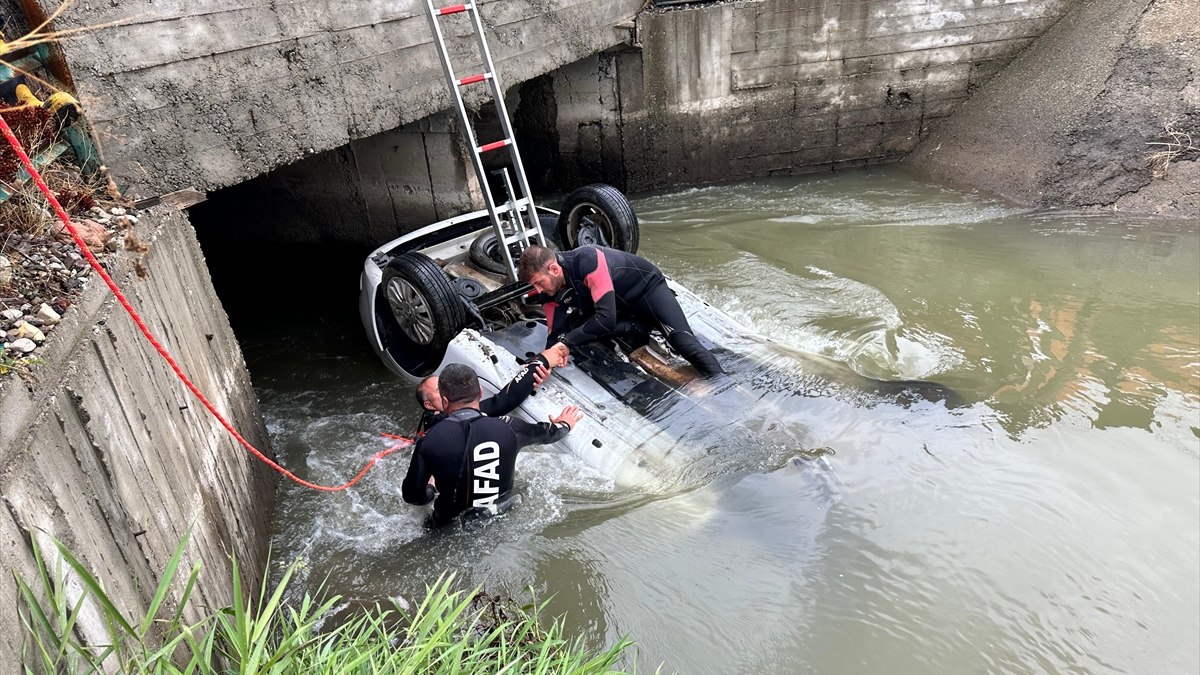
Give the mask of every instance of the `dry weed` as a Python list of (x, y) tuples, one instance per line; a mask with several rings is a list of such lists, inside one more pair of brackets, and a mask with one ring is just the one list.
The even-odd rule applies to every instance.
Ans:
[(1166, 124), (1160, 141), (1149, 142), (1148, 145), (1161, 148), (1147, 156), (1147, 161), (1152, 171), (1154, 178), (1161, 179), (1167, 177), (1169, 165), (1173, 162), (1196, 159), (1200, 158), (1200, 140), (1193, 137), (1191, 130), (1175, 128), (1179, 120), (1172, 120)]

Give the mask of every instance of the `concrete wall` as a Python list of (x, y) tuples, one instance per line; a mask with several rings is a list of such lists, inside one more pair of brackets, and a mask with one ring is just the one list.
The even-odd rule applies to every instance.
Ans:
[(568, 67), (553, 74), (563, 174), (585, 180), (604, 180), (638, 190), (776, 174), (799, 173), (860, 166), (897, 160), (912, 150), (936, 122), (952, 114), (970, 94), (1061, 18), (1075, 0), (762, 0), (644, 12), (637, 20), (641, 51), (617, 50)]
[[(10, 376), (0, 389), (0, 489), (6, 510), (0, 521), (0, 618), (0, 662), (15, 666), (20, 660), (23, 632), (17, 616), (18, 596), (9, 569), (31, 582), (36, 579), (29, 539), (36, 537), (52, 552), (47, 534), (63, 540), (96, 573), (119, 606), (136, 617), (152, 598), (161, 571), (188, 527), (193, 533), (185, 561), (203, 561), (203, 573), (195, 597), (200, 606), (217, 607), (230, 603), (230, 556), (235, 554), (250, 584), (264, 567), (274, 492), (274, 474), (249, 456), (201, 407), (148, 345), (99, 279), (95, 277), (49, 338), (44, 364), (35, 369), (36, 387)], [(267, 437), (241, 353), (217, 297), (190, 224), (183, 213), (158, 209), (145, 215), (136, 230), (150, 246), (147, 279), (136, 278), (129, 257), (114, 254), (106, 264), (148, 324), (190, 377), (251, 443), (266, 450)], [(80, 629), (91, 640), (105, 641), (94, 612), (84, 613)]]
[[(325, 0), (279, 3), (269, 0), (115, 0), (111, 2), (74, 2), (54, 28), (102, 26), (62, 44), (79, 96), (94, 125), (118, 182), (133, 194), (147, 196), (190, 186), (207, 191), (233, 185), (293, 162), (413, 122), (450, 107), (450, 100), (421, 0), (344, 3)], [(637, 12), (642, 0), (489, 0), (479, 4), (490, 33), (490, 46), (503, 84), (515, 84), (617, 43), (629, 33), (613, 26)], [(478, 71), (478, 59), (465, 13), (442, 20), (464, 71)], [(37, 0), (49, 12), (59, 0)]]

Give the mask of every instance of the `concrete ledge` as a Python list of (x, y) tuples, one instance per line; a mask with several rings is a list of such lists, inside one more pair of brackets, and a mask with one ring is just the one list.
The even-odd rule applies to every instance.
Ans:
[[(190, 394), (142, 336), (100, 279), (92, 276), (82, 296), (51, 335), (33, 385), (9, 377), (0, 389), (0, 491), (8, 517), (0, 517), (0, 565), (31, 581), (36, 576), (29, 540), (35, 536), (47, 547), (49, 534), (62, 540), (98, 574), (118, 606), (136, 616), (151, 601), (158, 575), (187, 529), (193, 531), (187, 560), (201, 560), (204, 570), (194, 599), (211, 608), (229, 603), (230, 556), (236, 555), (251, 584), (264, 565), (274, 490), (273, 473), (243, 450)], [(266, 450), (267, 437), (242, 356), (212, 284), (187, 215), (162, 208), (145, 213), (136, 229), (140, 238), (150, 244), (147, 279), (137, 278), (129, 254), (112, 255), (106, 263), (134, 306), (181, 367), (251, 443)], [(20, 660), (23, 632), (17, 615), (18, 593), (10, 575), (0, 585), (0, 661), (15, 664)], [(78, 631), (90, 640), (103, 640), (103, 627), (94, 613), (84, 612)]]
[[(104, 145), (106, 162), (128, 194), (153, 195), (191, 185), (209, 191), (245, 181), (301, 159), (396, 128), (450, 108), (452, 104), (423, 6), (415, 0), (377, 4), (277, 3), (264, 0), (151, 3), (139, 2), (75, 3), (53, 26), (60, 31), (98, 25), (61, 43), (80, 97)], [(478, 3), (502, 83), (511, 86), (620, 43), (627, 34), (614, 27), (637, 13), (641, 0), (491, 0)], [(480, 60), (466, 21), (451, 17), (443, 24), (456, 65), (467, 72)], [(48, 15), (58, 0), (34, 0)]]

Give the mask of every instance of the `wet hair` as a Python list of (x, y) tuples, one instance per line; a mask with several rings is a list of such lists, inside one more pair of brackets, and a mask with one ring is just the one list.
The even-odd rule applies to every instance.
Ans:
[(447, 365), (440, 374), (438, 388), (440, 395), (452, 404), (468, 403), (480, 398), (480, 387), (477, 375), (471, 368), (465, 365), (456, 363)]
[(518, 278), (523, 282), (528, 283), (533, 274), (540, 272), (556, 259), (556, 254), (553, 250), (543, 246), (531, 245), (521, 255), (518, 266)]
[(422, 379), (418, 384), (415, 391), (415, 397), (418, 405), (425, 409), (428, 399), (425, 393), (426, 387), (429, 381), (438, 376), (434, 375), (430, 375)]

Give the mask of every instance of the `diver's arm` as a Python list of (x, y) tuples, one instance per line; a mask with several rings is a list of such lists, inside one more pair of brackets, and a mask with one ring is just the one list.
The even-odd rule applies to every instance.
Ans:
[(503, 420), (507, 422), (516, 435), (519, 446), (523, 447), (528, 445), (547, 444), (553, 443), (565, 437), (572, 427), (565, 421), (553, 423), (548, 422), (532, 423), (510, 417), (504, 417)]
[(497, 417), (508, 414), (522, 403), (532, 392), (535, 386), (535, 377), (537, 366), (549, 367), (549, 363), (545, 357), (539, 354), (525, 366), (523, 370), (498, 392), (494, 395), (481, 401), (479, 408), (482, 413), (491, 417)]
[(436, 489), (429, 482), (431, 474), (422, 457), (421, 448), (422, 441), (418, 441), (413, 453), (408, 472), (402, 484), (402, 496), (405, 502), (418, 505), (428, 504), (436, 495)]
[(581, 265), (584, 270), (591, 268), (584, 276), (584, 282), (590, 292), (595, 311), (577, 328), (569, 332), (561, 339), (569, 348), (596, 340), (612, 333), (616, 327), (617, 310), (612, 278), (606, 259), (602, 250), (596, 248), (582, 249)]
[(566, 436), (582, 417), (577, 406), (567, 406), (556, 416), (551, 416), (549, 423), (530, 423), (510, 417), (500, 418), (507, 423), (517, 436), (518, 442), (521, 447), (532, 444), (546, 444), (556, 442)]

